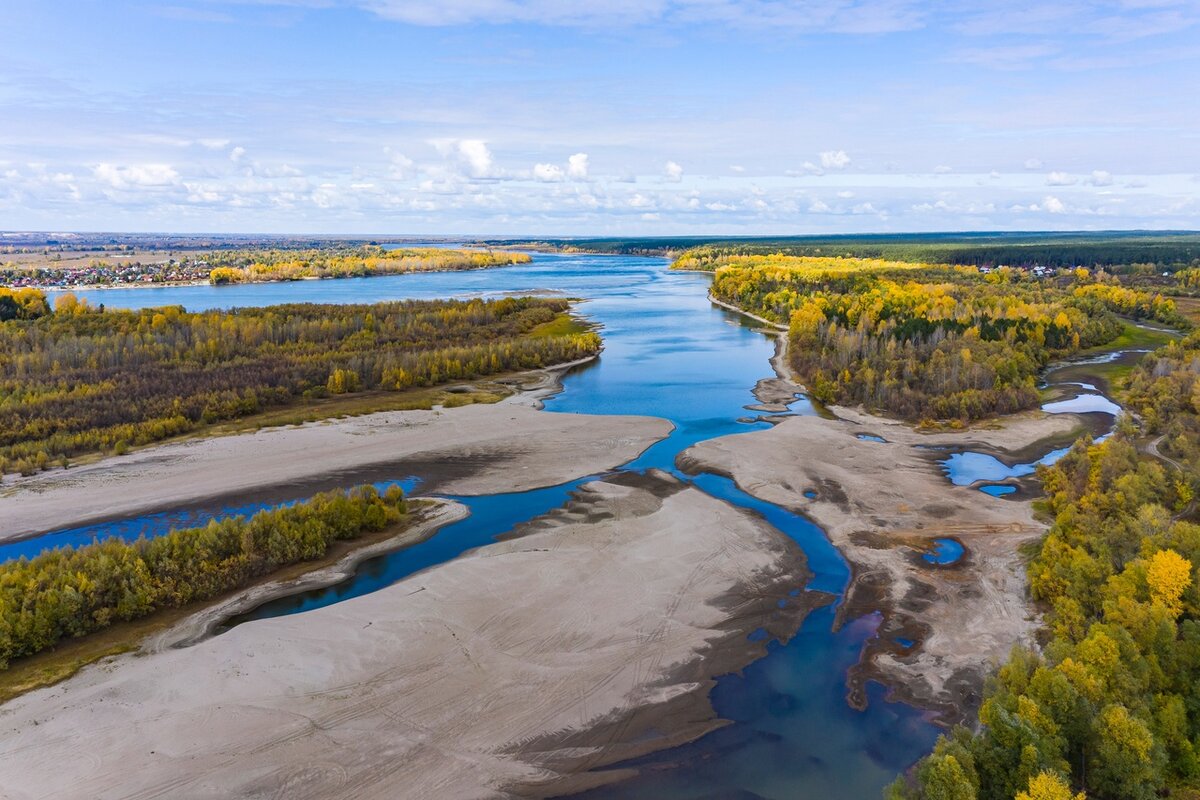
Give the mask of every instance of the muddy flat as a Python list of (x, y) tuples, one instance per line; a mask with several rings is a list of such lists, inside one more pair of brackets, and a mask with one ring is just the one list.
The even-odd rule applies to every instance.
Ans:
[[(1002, 456), (1031, 448), (1039, 442), (1083, 429), (1080, 420), (1070, 415), (1023, 414), (989, 426), (957, 433), (922, 434), (898, 422), (839, 407), (837, 420), (791, 417), (769, 430), (713, 439), (697, 444), (680, 456), (679, 465), (690, 471), (711, 471), (731, 476), (742, 489), (766, 501), (799, 511), (817, 522), (852, 565), (853, 579), (841, 617), (881, 610), (885, 620), (851, 680), (851, 701), (864, 702), (863, 683), (871, 677), (884, 681), (896, 696), (921, 706), (936, 708), (952, 721), (971, 714), (978, 702), (983, 679), (995, 660), (1004, 658), (1015, 643), (1031, 643), (1039, 625), (1028, 596), (1019, 547), (1045, 531), (1027, 502), (993, 497), (969, 486), (954, 486), (942, 473), (929, 446), (982, 447)], [(953, 565), (938, 565), (923, 558), (939, 537), (963, 544), (966, 555)]]

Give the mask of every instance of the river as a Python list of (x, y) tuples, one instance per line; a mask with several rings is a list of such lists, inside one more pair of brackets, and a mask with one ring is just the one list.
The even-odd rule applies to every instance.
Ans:
[[(773, 342), (738, 316), (707, 301), (708, 275), (670, 272), (663, 258), (535, 253), (532, 263), (492, 270), (219, 287), (199, 286), (115, 289), (76, 293), (95, 304), (126, 308), (179, 304), (191, 310), (299, 302), (350, 303), (413, 298), (486, 297), (537, 292), (582, 298), (575, 310), (600, 327), (606, 346), (600, 359), (566, 375), (563, 392), (545, 402), (547, 412), (654, 415), (673, 421), (675, 431), (622, 469), (660, 468), (675, 472), (675, 456), (699, 440), (768, 427), (745, 407), (757, 403), (751, 391), (759, 379), (770, 377)], [(738, 674), (720, 678), (711, 699), (719, 715), (734, 722), (694, 743), (643, 758), (639, 777), (590, 793), (590, 797), (655, 798), (747, 797), (846, 800), (877, 796), (887, 782), (931, 748), (938, 731), (921, 711), (885, 700), (883, 687), (871, 685), (867, 710), (855, 711), (846, 704), (845, 674), (874, 632), (878, 619), (871, 615), (832, 631), (836, 605), (814, 611), (787, 645), (769, 642), (767, 655)], [(472, 513), (422, 544), (364, 562), (355, 575), (337, 586), (270, 603), (246, 616), (257, 619), (297, 613), (381, 588), (416, 571), (445, 561), (563, 503), (578, 482), (529, 492), (461, 498)], [(760, 514), (803, 547), (814, 575), (808, 587), (842, 595), (849, 579), (849, 567), (814, 523), (747, 495), (725, 478), (703, 475), (688, 479), (713, 496)], [(181, 509), (44, 536), (0, 549), (0, 558), (28, 555), (50, 545), (85, 542), (96, 536), (157, 535), (174, 525), (193, 524), (215, 514), (254, 510), (249, 507)], [(419, 496), (421, 476), (396, 475)], [(790, 413), (814, 413), (807, 400), (798, 397)]]

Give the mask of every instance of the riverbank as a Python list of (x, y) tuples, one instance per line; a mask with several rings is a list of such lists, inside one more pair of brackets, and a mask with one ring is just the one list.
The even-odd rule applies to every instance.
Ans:
[(307, 496), (332, 487), (421, 475), (421, 491), (471, 495), (528, 490), (606, 471), (632, 459), (673, 430), (670, 422), (657, 418), (546, 413), (535, 410), (542, 399), (558, 390), (559, 368), (534, 377), (530, 391), (511, 402), (437, 410), (392, 411), (161, 445), (65, 470), (54, 470), (6, 482), (0, 501), (0, 541), (12, 541), (48, 531), (200, 504), (231, 505), (246, 501), (275, 502)]
[(348, 576), (365, 560), (422, 542), (445, 526), (465, 517), (467, 512), (461, 504), (439, 499), (409, 500), (409, 514), (400, 524), (378, 532), (335, 541), (324, 555), (313, 560), (288, 564), (246, 586), (225, 592), (211, 599), (191, 603), (186, 606), (163, 608), (146, 617), (117, 623), (79, 637), (60, 641), (51, 649), (19, 659), (0, 672), (0, 704), (29, 691), (56, 683), (70, 677), (84, 667), (106, 657), (134, 651), (151, 652), (202, 638), (229, 617), (276, 598), (331, 585)]
[(290, 797), (553, 796), (624, 776), (590, 770), (698, 737), (719, 724), (706, 700), (713, 676), (739, 669), (766, 650), (747, 635), (760, 628), (787, 639), (819, 596), (789, 595), (808, 580), (803, 554), (791, 540), (757, 518), (659, 472), (621, 475), (585, 485), (567, 507), (522, 525), (504, 539), (370, 594), (298, 615), (247, 623), (190, 647), (161, 649), (139, 657), (125, 655), (6, 704), (0, 723), (0, 781), (10, 797), (171, 795), (197, 798), (286, 794)]
[[(954, 487), (940, 472), (932, 446), (1016, 453), (1084, 428), (1075, 415), (1031, 412), (959, 433), (918, 434), (902, 422), (835, 407), (836, 420), (792, 416), (769, 430), (707, 440), (680, 454), (678, 465), (689, 472), (709, 471), (727, 475), (749, 494), (806, 515), (820, 525), (852, 566), (853, 579), (839, 614), (840, 623), (877, 610), (883, 616), (879, 631), (848, 678), (849, 700), (857, 706), (865, 702), (865, 682), (875, 679), (889, 687), (891, 697), (937, 711), (946, 723), (968, 719), (977, 709), (985, 676), (1015, 643), (1033, 643), (1039, 617), (1028, 598), (1020, 547), (1045, 531), (1028, 502), (994, 498), (970, 487)], [(936, 538), (960, 541), (967, 554), (953, 565), (939, 565), (924, 559)]]

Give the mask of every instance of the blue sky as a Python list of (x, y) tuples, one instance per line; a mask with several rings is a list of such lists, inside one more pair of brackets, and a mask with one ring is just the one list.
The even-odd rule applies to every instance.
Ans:
[(905, 0), (593, 0), (176, 0), (172, 3), (5, 0), (0, 27), (0, 229), (557, 235), (768, 234), (878, 231), (1200, 228), (1200, 0), (926, 2)]

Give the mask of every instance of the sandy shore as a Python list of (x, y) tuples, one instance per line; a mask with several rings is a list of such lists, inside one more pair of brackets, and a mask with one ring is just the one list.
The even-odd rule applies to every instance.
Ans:
[(554, 795), (613, 778), (586, 770), (696, 737), (718, 724), (705, 700), (714, 674), (738, 668), (764, 652), (746, 633), (764, 625), (785, 635), (795, 630), (814, 597), (801, 597), (780, 612), (775, 603), (807, 580), (802, 553), (789, 539), (755, 517), (656, 472), (648, 476), (624, 475), (587, 485), (570, 506), (520, 527), (510, 537), (371, 594), (299, 615), (253, 622), (186, 648), (123, 656), (87, 668), (67, 682), (17, 698), (0, 708), (0, 785), (6, 798), (288, 797), (423, 798)]
[[(885, 614), (878, 640), (873, 641), (851, 678), (851, 702), (865, 703), (864, 681), (883, 680), (897, 697), (941, 711), (949, 721), (972, 714), (978, 704), (983, 678), (994, 660), (1005, 657), (1015, 642), (1031, 642), (1039, 624), (1028, 598), (1018, 547), (1044, 531), (1027, 502), (995, 498), (969, 487), (955, 487), (941, 474), (935, 459), (945, 456), (915, 445), (950, 445), (1005, 453), (1020, 451), (1048, 438), (1067, 436), (1082, 425), (1074, 415), (1023, 414), (986, 428), (959, 433), (920, 434), (901, 423), (838, 407), (838, 420), (792, 417), (769, 430), (719, 438), (695, 445), (679, 457), (681, 468), (704, 470), (730, 475), (741, 488), (762, 499), (796, 510), (818, 522), (853, 566), (854, 579), (841, 617), (879, 610)], [(955, 537), (967, 547), (967, 556), (955, 566), (936, 566), (922, 559), (922, 550), (936, 537)], [(885, 444), (857, 438), (868, 433), (886, 438)], [(915, 641), (911, 649), (894, 642), (896, 637)]]
[(520, 396), (521, 402), (468, 406), (442, 411), (398, 411), (163, 445), (67, 470), (54, 470), (6, 483), (0, 499), (0, 540), (12, 540), (42, 532), (205, 502), (285, 499), (305, 496), (336, 486), (415, 475), (426, 479), (420, 490), (472, 495), (532, 489), (602, 472), (629, 461), (672, 430), (670, 422), (650, 417), (578, 415), (540, 412), (530, 405), (558, 386), (554, 374), (547, 374), (537, 390)]

